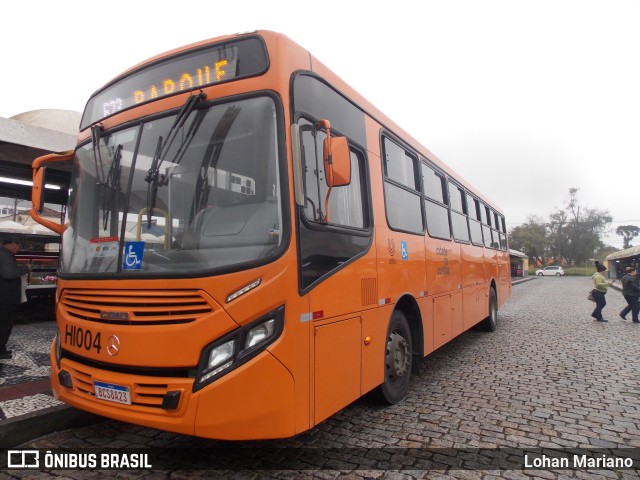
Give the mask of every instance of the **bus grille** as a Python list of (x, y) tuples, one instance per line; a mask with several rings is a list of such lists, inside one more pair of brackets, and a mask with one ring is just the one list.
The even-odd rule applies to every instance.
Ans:
[(89, 321), (100, 323), (122, 325), (160, 325), (181, 324), (193, 322), (213, 312), (213, 307), (200, 292), (176, 290), (168, 291), (93, 291), (78, 289), (63, 290), (59, 306), (68, 316)]
[[(169, 384), (160, 383), (134, 383), (131, 389), (131, 399), (132, 405), (155, 408), (161, 408), (164, 396), (169, 391)], [(73, 386), (80, 392), (88, 395), (95, 396), (95, 391), (93, 382), (94, 380), (91, 374), (76, 368), (72, 368), (71, 371)]]

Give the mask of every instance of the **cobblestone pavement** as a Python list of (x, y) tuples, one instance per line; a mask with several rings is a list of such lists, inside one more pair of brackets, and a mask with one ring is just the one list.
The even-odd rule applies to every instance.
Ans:
[[(637, 458), (640, 452), (640, 387), (639, 382), (640, 326), (617, 317), (625, 302), (619, 291), (610, 291), (604, 313), (609, 323), (596, 322), (589, 316), (594, 305), (586, 300), (590, 278), (544, 278), (514, 286), (512, 299), (500, 310), (498, 330), (492, 334), (470, 330), (422, 361), (420, 376), (414, 376), (408, 398), (396, 405), (382, 409), (364, 397), (305, 434), (289, 440), (254, 442), (220, 442), (178, 435), (112, 421), (81, 428), (54, 433), (25, 444), (20, 448), (61, 449), (78, 452), (124, 448), (149, 452), (159, 470), (116, 471), (92, 470), (0, 471), (0, 478), (58, 478), (186, 478), (383, 479), (458, 478), (462, 479), (521, 478), (639, 478), (639, 470), (574, 469), (549, 466), (543, 469), (500, 469), (500, 465), (524, 464), (523, 448), (528, 452), (553, 451), (576, 448), (584, 449), (593, 457), (602, 457), (613, 448), (618, 454)], [(224, 461), (235, 457), (231, 464)]]
[(49, 352), (55, 329), (55, 323), (52, 319), (26, 323), (22, 322), (15, 325), (7, 346), (13, 353), (13, 358), (5, 360), (0, 360), (0, 421), (12, 418), (63, 403), (54, 398), (50, 392), (49, 379), (50, 369)]

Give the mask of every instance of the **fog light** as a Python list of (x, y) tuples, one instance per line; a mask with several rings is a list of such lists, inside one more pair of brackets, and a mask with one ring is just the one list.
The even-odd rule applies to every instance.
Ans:
[(71, 388), (73, 387), (71, 374), (68, 372), (63, 370), (59, 372), (58, 376), (58, 380), (61, 385), (67, 388)]
[(161, 407), (166, 410), (174, 410), (178, 408), (181, 394), (181, 390), (176, 390), (174, 391), (169, 391), (164, 395)]

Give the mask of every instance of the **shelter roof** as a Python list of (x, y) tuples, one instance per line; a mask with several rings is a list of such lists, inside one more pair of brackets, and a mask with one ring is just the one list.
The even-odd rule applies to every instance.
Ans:
[(636, 246), (632, 246), (632, 247), (615, 252), (607, 256), (605, 260), (607, 261), (633, 257), (640, 256), (640, 245)]
[[(0, 118), (0, 177), (5, 177), (29, 181), (32, 177), (31, 163), (38, 157), (50, 153), (75, 149), (81, 113), (66, 110), (46, 109), (26, 112), (16, 115), (11, 118)], [(57, 196), (51, 195), (51, 201), (57, 203), (66, 203), (66, 193), (71, 171), (58, 170), (58, 165), (47, 178), (49, 183), (55, 183), (62, 186), (61, 193)], [(30, 187), (0, 182), (0, 196), (31, 199)]]

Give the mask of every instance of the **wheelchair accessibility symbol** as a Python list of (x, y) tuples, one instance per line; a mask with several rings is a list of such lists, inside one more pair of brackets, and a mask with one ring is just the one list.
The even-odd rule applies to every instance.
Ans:
[(401, 256), (402, 260), (407, 260), (409, 256), (408, 250), (408, 246), (406, 241), (401, 241)]
[(140, 270), (142, 267), (142, 261), (144, 249), (144, 242), (140, 241), (141, 242), (125, 242), (123, 257), (123, 264), (122, 266), (123, 270)]

